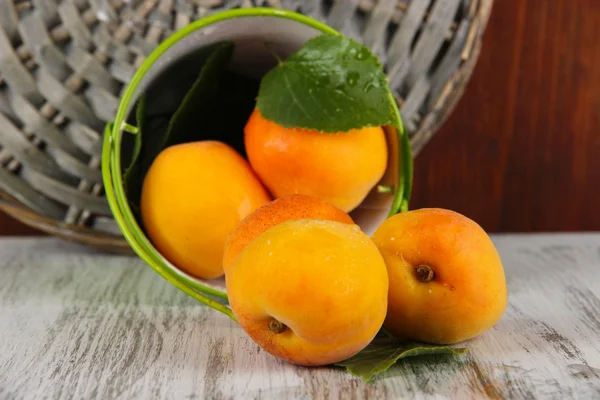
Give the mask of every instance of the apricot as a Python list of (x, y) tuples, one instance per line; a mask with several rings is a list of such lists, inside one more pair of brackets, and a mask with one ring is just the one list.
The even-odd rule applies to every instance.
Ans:
[(474, 221), (458, 213), (448, 210), (431, 208), (410, 211), (393, 216), (382, 223), (372, 237), (383, 256), (387, 266), (390, 284), (387, 314), (384, 327), (395, 336), (416, 341), (438, 344), (452, 344), (472, 338), (489, 330), (499, 321), (507, 306), (507, 287), (502, 263), (494, 245), (484, 230)]
[(335, 134), (322, 133), (318, 131), (298, 128), (286, 128), (264, 118), (259, 111), (255, 109), (246, 124), (244, 137), (246, 151), (250, 164), (275, 198), (291, 194), (305, 194), (320, 198), (347, 212), (356, 208), (380, 180), (386, 170), (388, 155), (385, 134), (382, 127), (368, 127)]
[(275, 200), (259, 208), (242, 220), (229, 236), (225, 244), (223, 264), (225, 275), (235, 259), (244, 248), (258, 236), (274, 226), (287, 220), (306, 219), (314, 219), (331, 220), (351, 224), (355, 223), (347, 213), (320, 199), (306, 195), (290, 195)]
[(368, 345), (380, 329), (385, 317), (387, 306), (388, 276), (383, 258), (369, 237), (356, 225), (327, 220), (302, 219), (285, 221), (269, 229), (250, 243), (234, 262), (227, 275), (226, 284), (230, 305), (239, 323), (253, 341), (269, 353), (294, 364), (309, 366), (324, 365), (340, 361), (352, 356)]
[(224, 246), (227, 236), (242, 219), (259, 207), (269, 202), (271, 198), (246, 161), (230, 146), (218, 141), (199, 141), (168, 147), (157, 156), (144, 179), (140, 204), (142, 220), (147, 236), (159, 252), (172, 264), (195, 277), (209, 279), (223, 275), (222, 259)]

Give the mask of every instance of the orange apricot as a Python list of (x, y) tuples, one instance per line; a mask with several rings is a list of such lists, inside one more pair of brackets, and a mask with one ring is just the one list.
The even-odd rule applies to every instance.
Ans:
[(242, 220), (230, 234), (225, 245), (223, 263), (225, 274), (241, 251), (258, 236), (274, 226), (287, 220), (306, 219), (316, 219), (331, 220), (351, 224), (355, 223), (347, 213), (320, 199), (306, 195), (289, 195), (275, 200), (259, 208)]
[(230, 146), (218, 141), (199, 141), (171, 146), (162, 151), (153, 162), (144, 179), (140, 206), (143, 224), (148, 237), (159, 252), (170, 262), (182, 270), (198, 278), (215, 278), (223, 275), (222, 259), (224, 246), (227, 236), (242, 219), (259, 207), (270, 201), (270, 197), (245, 160)]
[(384, 130), (380, 127), (370, 127), (332, 134), (297, 128), (286, 128), (264, 118), (259, 111), (255, 110), (250, 117), (245, 127), (245, 146), (249, 161), (255, 171), (274, 197), (281, 197), (291, 194), (305, 194), (320, 198), (347, 212), (356, 208), (366, 197), (371, 190), (382, 178), (387, 166), (388, 152)]
[(232, 310), (242, 328), (264, 350), (275, 356), (295, 364), (310, 366), (331, 364), (351, 357), (368, 345), (380, 329), (385, 317), (387, 305), (388, 276), (383, 258), (369, 237), (356, 225), (327, 220), (301, 219), (285, 221), (269, 229), (249, 244), (232, 265), (226, 279), (227, 292)]
[(461, 214), (449, 210), (432, 208), (411, 211), (393, 216), (382, 223), (372, 237), (386, 261), (390, 282), (388, 309), (384, 327), (394, 335), (402, 338), (436, 344), (452, 344), (472, 338), (489, 330), (499, 321), (507, 306), (507, 289), (503, 266), (495, 247), (490, 238), (478, 224)]

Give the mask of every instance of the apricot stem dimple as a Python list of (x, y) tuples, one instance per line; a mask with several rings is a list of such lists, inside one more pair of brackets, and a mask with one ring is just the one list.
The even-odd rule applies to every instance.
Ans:
[(281, 333), (287, 328), (285, 324), (282, 323), (274, 318), (269, 322), (268, 327), (268, 329), (273, 332), (277, 334)]
[(417, 279), (421, 282), (428, 282), (432, 281), (435, 277), (435, 274), (433, 270), (430, 266), (426, 264), (423, 264), (418, 266), (414, 269)]

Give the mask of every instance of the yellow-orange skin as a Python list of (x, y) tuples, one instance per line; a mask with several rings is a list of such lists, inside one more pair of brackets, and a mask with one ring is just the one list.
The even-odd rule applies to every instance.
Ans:
[[(490, 238), (478, 224), (461, 214), (446, 209), (421, 209), (395, 215), (382, 223), (372, 238), (386, 261), (390, 282), (387, 317), (384, 326), (394, 335), (402, 338), (437, 344), (452, 344), (478, 336), (491, 328), (499, 321), (507, 306), (507, 288), (501, 260)], [(429, 282), (422, 282), (417, 279), (414, 268), (426, 264), (434, 270), (434, 279)]]
[(287, 220), (312, 219), (331, 220), (351, 224), (355, 223), (347, 213), (320, 199), (306, 195), (290, 195), (275, 200), (259, 208), (246, 217), (230, 234), (225, 245), (223, 263), (224, 270), (226, 275), (231, 265), (244, 248), (257, 237), (272, 227)]
[[(294, 364), (310, 366), (324, 365), (340, 361), (352, 356), (369, 344), (381, 327), (385, 317), (387, 306), (388, 277), (383, 259), (370, 238), (360, 230), (358, 226), (334, 221), (304, 219), (286, 221), (271, 228), (251, 242), (236, 260), (227, 275), (227, 291), (231, 307), (240, 325), (256, 343), (269, 353)], [(288, 326), (282, 333), (275, 333), (268, 328), (273, 318)]]
[(196, 277), (208, 279), (223, 275), (222, 261), (224, 244), (228, 235), (241, 220), (256, 209), (270, 201), (270, 197), (245, 160), (230, 146), (218, 141), (200, 141), (172, 146), (162, 151), (153, 162), (144, 180), (141, 199), (141, 214), (146, 233), (153, 244), (162, 255), (175, 266)]
[(263, 118), (259, 111), (255, 110), (250, 117), (245, 127), (245, 148), (251, 165), (271, 193), (276, 198), (291, 194), (305, 194), (320, 198), (347, 212), (356, 208), (380, 180), (386, 170), (388, 155), (385, 133), (381, 127), (368, 127), (347, 132), (334, 134), (321, 133), (314, 130), (286, 128)]

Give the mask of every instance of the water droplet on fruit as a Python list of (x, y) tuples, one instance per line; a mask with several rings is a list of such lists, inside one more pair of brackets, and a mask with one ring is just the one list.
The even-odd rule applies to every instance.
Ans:
[(273, 254), (273, 252), (271, 252), (270, 251), (269, 256), (272, 256)]
[(269, 239), (267, 242), (267, 245), (270, 245), (271, 243)]
[(391, 240), (394, 241), (395, 239), (395, 237), (391, 237)]

